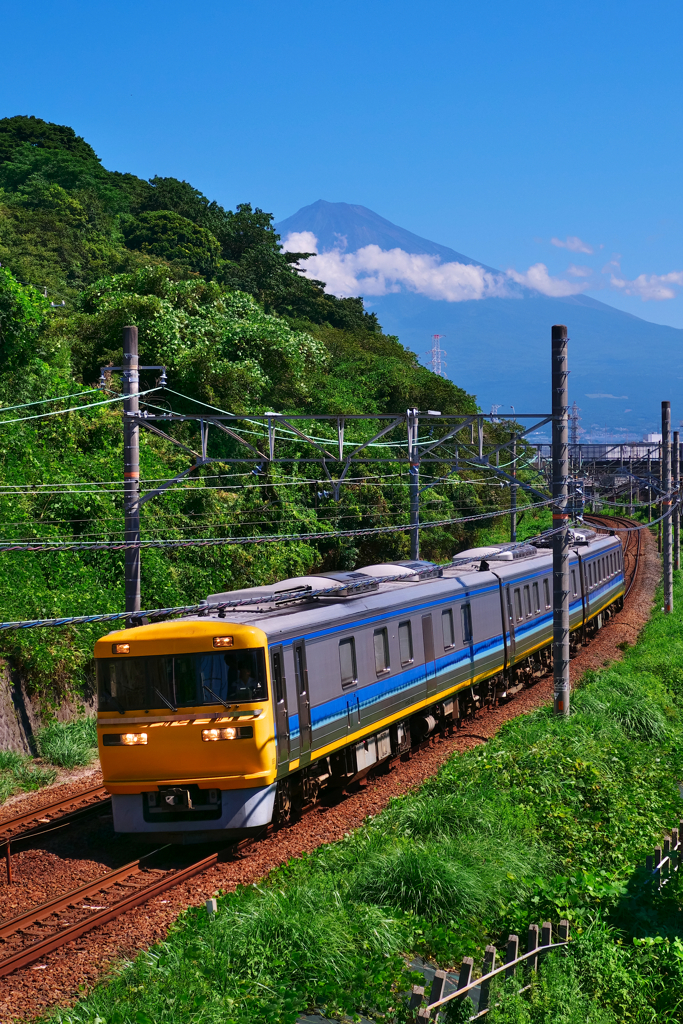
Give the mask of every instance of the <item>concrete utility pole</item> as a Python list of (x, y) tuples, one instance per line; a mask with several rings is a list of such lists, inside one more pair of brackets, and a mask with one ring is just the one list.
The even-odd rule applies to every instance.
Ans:
[(419, 560), (419, 550), (419, 450), (418, 441), (419, 419), (417, 408), (407, 409), (407, 422), (409, 465), (410, 532), (410, 556), (412, 560)]
[(670, 514), (672, 504), (671, 495), (671, 428), (670, 405), (669, 401), (662, 401), (662, 484), (664, 492), (662, 503), (661, 515), (666, 517), (662, 519), (663, 551), (664, 613), (670, 613), (673, 609), (673, 576), (672, 553), (672, 518)]
[(552, 330), (552, 465), (553, 529), (557, 531), (553, 536), (553, 661), (554, 683), (554, 713), (560, 715), (569, 715), (570, 706), (569, 663), (569, 536), (567, 507), (568, 491), (568, 461), (567, 328), (563, 325), (553, 325)]
[[(139, 428), (132, 418), (139, 413), (139, 398), (138, 326), (125, 326), (123, 330), (123, 392), (126, 397), (123, 403), (124, 475), (124, 533), (125, 541), (139, 544), (140, 539), (139, 476)], [(125, 548), (125, 610), (130, 613), (141, 609), (140, 587), (140, 548)]]
[[(510, 516), (510, 538), (511, 542), (516, 542), (517, 538), (517, 495), (518, 485), (513, 481), (510, 485), (510, 503), (511, 507)], [(517, 476), (516, 469), (517, 447), (516, 442), (516, 434), (513, 432), (512, 437), (511, 451), (512, 455), (511, 474), (510, 474), (515, 482)]]
[(673, 567), (674, 571), (680, 570), (680, 524), (681, 520), (679, 498), (680, 478), (680, 436), (679, 431), (673, 431), (673, 438), (672, 462), (673, 472), (673, 487), (675, 494), (674, 499), (676, 503), (673, 515)]

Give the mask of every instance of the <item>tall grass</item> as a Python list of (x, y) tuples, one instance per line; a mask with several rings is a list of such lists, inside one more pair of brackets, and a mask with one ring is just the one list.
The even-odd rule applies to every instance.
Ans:
[(57, 775), (57, 767), (69, 769), (90, 764), (97, 756), (96, 718), (82, 718), (63, 723), (53, 722), (36, 733), (37, 750), (43, 763), (39, 765), (30, 755), (8, 750), (0, 750), (0, 804), (16, 793), (34, 791), (53, 783)]
[[(125, 966), (114, 979), (68, 1010), (55, 1010), (50, 1019), (68, 1024), (290, 1024), (304, 1011), (320, 1006), (331, 1013), (363, 1013), (377, 1020), (402, 1021), (402, 996), (410, 987), (408, 964), (418, 954), (447, 967), (458, 964), (465, 954), (480, 958), (488, 941), (503, 946), (510, 931), (523, 936), (530, 921), (570, 919), (574, 940), (567, 955), (548, 958), (529, 995), (520, 999), (510, 985), (498, 988), (492, 1021), (525, 1024), (678, 1021), (676, 990), (683, 991), (683, 944), (678, 937), (683, 881), (666, 886), (670, 895), (651, 897), (636, 867), (683, 811), (677, 784), (683, 774), (683, 588), (677, 578), (675, 615), (656, 615), (623, 662), (591, 675), (573, 696), (571, 717), (556, 719), (548, 708), (509, 722), (488, 744), (452, 757), (419, 791), (400, 798), (354, 833), (272, 873), (263, 883), (221, 897), (217, 916), (209, 920), (203, 908), (190, 910), (178, 920), (165, 942)], [(466, 1012), (463, 1007), (452, 1010), (453, 1021)]]
[(52, 783), (58, 774), (54, 768), (36, 765), (31, 756), (8, 750), (0, 750), (0, 804), (18, 792), (34, 791)]
[(86, 717), (72, 720), (64, 723), (53, 722), (39, 731), (36, 736), (37, 749), (42, 759), (54, 765), (67, 769), (89, 765), (97, 755), (97, 729), (95, 717)]

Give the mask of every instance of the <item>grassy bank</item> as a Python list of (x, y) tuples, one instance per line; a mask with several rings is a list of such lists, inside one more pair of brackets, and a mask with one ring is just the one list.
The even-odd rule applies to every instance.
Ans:
[(29, 755), (9, 750), (0, 750), (0, 804), (16, 793), (35, 791), (54, 782), (59, 767), (69, 769), (90, 764), (97, 756), (96, 718), (81, 718), (65, 723), (53, 722), (39, 731), (36, 736), (38, 760)]
[(486, 745), (454, 757), (418, 792), (404, 796), (343, 840), (289, 863), (258, 884), (220, 898), (218, 914), (210, 921), (203, 908), (191, 909), (175, 923), (166, 941), (144, 953), (71, 1009), (54, 1011), (48, 1019), (63, 1024), (221, 1024), (294, 1022), (300, 1012), (319, 1006), (327, 1013), (363, 1013), (377, 1020), (401, 1020), (400, 992), (411, 985), (406, 965), (416, 953), (449, 967), (468, 954), (479, 960), (487, 941), (502, 945), (511, 931), (523, 935), (529, 922), (568, 917), (574, 937), (568, 956), (550, 957), (529, 997), (500, 990), (500, 1006), (489, 1019), (499, 1022), (642, 1022), (679, 1020), (683, 975), (678, 879), (656, 897), (644, 885), (643, 858), (683, 812), (677, 781), (683, 777), (683, 584), (676, 579), (676, 612), (666, 618), (657, 610), (636, 647), (627, 650), (623, 662), (589, 675), (573, 697), (573, 716), (559, 721), (545, 709), (509, 723)]

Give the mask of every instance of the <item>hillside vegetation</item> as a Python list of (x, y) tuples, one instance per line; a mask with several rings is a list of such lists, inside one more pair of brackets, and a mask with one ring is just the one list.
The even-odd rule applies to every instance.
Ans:
[[(106, 395), (91, 391), (104, 365), (121, 365), (121, 327), (139, 325), (141, 363), (167, 365), (170, 389), (148, 399), (159, 407), (198, 412), (201, 402), (232, 412), (372, 413), (434, 407), (445, 413), (476, 411), (475, 399), (451, 382), (429, 372), (395, 337), (386, 335), (360, 298), (338, 299), (325, 293), (323, 284), (302, 277), (293, 264), (306, 254), (283, 254), (270, 215), (246, 202), (228, 211), (186, 182), (164, 177), (140, 178), (104, 168), (92, 148), (70, 128), (22, 116), (0, 119), (0, 470), (5, 487), (0, 492), (2, 538), (120, 540), (122, 533), (122, 454), (121, 405), (115, 403), (40, 419), (39, 414), (98, 402), (121, 393), (119, 377), (111, 374)], [(322, 468), (305, 463), (254, 471), (253, 465), (213, 465), (202, 478), (170, 490), (143, 506), (143, 538), (220, 537), (369, 528), (407, 522), (408, 499), (405, 473), (384, 463), (360, 466), (335, 502), (331, 489), (318, 481)], [(319, 541), (144, 552), (142, 558), (143, 607), (175, 606), (202, 599), (209, 592), (270, 581), (315, 569), (345, 568), (408, 555), (407, 534), (395, 533), (352, 540), (333, 537)], [(87, 553), (0, 554), (0, 616), (3, 621), (119, 610), (123, 609), (123, 553), (97, 550)], [(52, 699), (87, 684), (92, 643), (108, 626), (1, 634), (0, 651), (13, 657), (34, 688)], [(422, 520), (442, 520), (507, 506), (507, 490), (480, 487), (464, 473), (422, 495)], [(140, 470), (146, 481), (165, 479), (188, 468), (188, 453), (143, 431)], [(423, 556), (445, 561), (477, 535), (474, 524), (424, 530)], [(210, 456), (229, 458), (238, 454), (235, 442), (225, 435), (211, 441)], [(197, 444), (196, 428), (188, 424), (170, 429), (191, 448)], [(377, 427), (371, 422), (347, 428), (347, 439), (370, 437)], [(141, 390), (156, 386), (154, 373), (142, 375)], [(297, 460), (305, 452), (294, 439), (287, 452)], [(65, 401), (43, 406), (27, 404), (63, 396)], [(447, 467), (431, 466), (434, 479)], [(107, 487), (81, 486), (106, 481)]]

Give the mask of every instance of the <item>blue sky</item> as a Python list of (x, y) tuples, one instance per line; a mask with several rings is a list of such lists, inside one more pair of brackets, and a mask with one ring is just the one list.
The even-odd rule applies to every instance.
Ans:
[(214, 2), (38, 2), (31, 5), (4, 4), (0, 116), (24, 113), (71, 125), (94, 146), (108, 168), (183, 177), (226, 206), (248, 200), (283, 218), (318, 198), (363, 204), (404, 227), (500, 269), (523, 273), (542, 262), (551, 276), (590, 287), (588, 294), (649, 320), (683, 327), (682, 74), (683, 5), (669, 2), (548, 2), (496, 0), (485, 3), (385, 0), (253, 0)]

